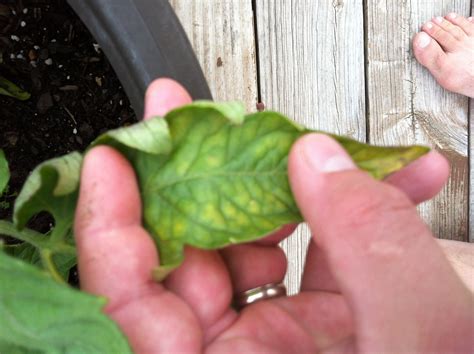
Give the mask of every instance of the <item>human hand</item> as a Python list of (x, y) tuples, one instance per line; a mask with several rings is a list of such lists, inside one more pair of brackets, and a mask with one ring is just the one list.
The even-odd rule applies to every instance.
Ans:
[(294, 145), (290, 154), (289, 167), (290, 179), (295, 197), (304, 217), (314, 234), (309, 250), (302, 286), (302, 290), (338, 292), (345, 298), (353, 316), (353, 335), (340, 344), (336, 351), (385, 352), (471, 352), (474, 347), (472, 336), (474, 327), (473, 297), (454, 272), (430, 231), (418, 216), (413, 202), (420, 202), (433, 194), (434, 190), (426, 184), (434, 183), (439, 188), (447, 170), (444, 160), (437, 158), (437, 167), (432, 153), (388, 179), (389, 183), (375, 181), (367, 174), (357, 169), (349, 157), (336, 142), (325, 136), (313, 134), (305, 136)]
[[(81, 286), (83, 290), (109, 298), (105, 311), (124, 330), (135, 353), (208, 352), (314, 352), (319, 351), (396, 349), (433, 349), (444, 349), (442, 345), (461, 344), (468, 338), (469, 295), (440, 253), (429, 232), (422, 224), (407, 197), (389, 184), (397, 185), (414, 203), (430, 198), (439, 190), (447, 177), (447, 164), (438, 154), (432, 153), (420, 159), (392, 177), (388, 183), (375, 182), (360, 171), (354, 170), (326, 174), (307, 166), (303, 151), (307, 145), (320, 157), (326, 152), (342, 153), (331, 139), (310, 135), (297, 142), (290, 156), (290, 178), (297, 202), (316, 235), (309, 251), (300, 295), (262, 301), (237, 312), (231, 307), (232, 295), (263, 284), (282, 282), (286, 269), (286, 258), (277, 243), (293, 230), (289, 226), (274, 235), (257, 242), (229, 247), (220, 251), (207, 251), (186, 247), (184, 263), (162, 283), (153, 282), (151, 271), (159, 262), (154, 242), (141, 225), (141, 206), (139, 192), (133, 169), (119, 153), (108, 147), (98, 147), (91, 150), (84, 160), (75, 228)], [(171, 109), (192, 101), (185, 90), (173, 81), (162, 79), (153, 83), (147, 92), (144, 118), (164, 114)], [(344, 166), (353, 169), (347, 160)]]

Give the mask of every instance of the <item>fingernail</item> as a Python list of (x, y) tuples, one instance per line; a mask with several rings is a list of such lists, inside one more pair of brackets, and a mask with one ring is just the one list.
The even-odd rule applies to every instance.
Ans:
[(440, 16), (436, 16), (438, 17), (435, 17), (434, 21), (439, 24), (441, 24), (443, 22), (443, 18)]
[(422, 49), (425, 48), (430, 44), (431, 40), (431, 38), (426, 33), (422, 32), (420, 32), (416, 41), (417, 48), (418, 47)]
[(469, 16), (468, 21), (473, 22), (474, 21), (474, 17), (470, 17)]
[(310, 168), (321, 173), (329, 173), (355, 169), (356, 165), (345, 151), (336, 141), (329, 137), (321, 134), (309, 134), (303, 138), (303, 153), (306, 161)]
[(426, 28), (428, 29), (432, 29), (433, 28), (433, 24), (431, 22), (427, 22), (425, 25)]
[(455, 19), (457, 16), (457, 14), (455, 13), (451, 13), (447, 16), (451, 19)]

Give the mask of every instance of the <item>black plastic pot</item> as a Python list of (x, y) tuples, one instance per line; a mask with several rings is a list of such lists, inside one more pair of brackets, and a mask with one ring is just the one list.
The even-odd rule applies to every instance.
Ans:
[(151, 81), (158, 77), (170, 77), (181, 83), (190, 93), (193, 99), (212, 99), (211, 93), (204, 76), (187, 37), (168, 0), (67, 0), (94, 36), (112, 64), (127, 94), (138, 117), (143, 117), (143, 100), (146, 88)]

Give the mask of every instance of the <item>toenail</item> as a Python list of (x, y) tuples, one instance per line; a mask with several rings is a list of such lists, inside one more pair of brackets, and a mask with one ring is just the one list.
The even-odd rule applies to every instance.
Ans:
[(432, 29), (433, 28), (433, 24), (431, 22), (427, 22), (425, 25), (426, 28), (428, 29)]
[(429, 44), (431, 40), (431, 39), (426, 33), (422, 32), (419, 33), (416, 43), (417, 46), (422, 49), (427, 47)]
[(451, 13), (447, 16), (451, 19), (455, 19), (457, 16), (457, 14), (455, 13)]
[(436, 16), (438, 17), (435, 17), (434, 21), (439, 24), (441, 24), (443, 22), (443, 18), (440, 16)]

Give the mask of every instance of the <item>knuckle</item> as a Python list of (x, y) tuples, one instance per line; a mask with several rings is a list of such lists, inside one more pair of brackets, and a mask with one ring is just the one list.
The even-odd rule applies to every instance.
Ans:
[(348, 228), (359, 228), (367, 225), (371, 226), (378, 223), (382, 220), (395, 220), (407, 213), (413, 213), (415, 209), (413, 204), (404, 193), (394, 187), (384, 184), (381, 188), (377, 188), (377, 190), (357, 189), (350, 191), (345, 201), (342, 213), (344, 222)]
[(444, 33), (445, 35), (445, 31), (443, 29), (439, 28), (433, 28), (431, 32), (434, 37), (438, 37), (438, 38), (443, 36)]

